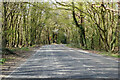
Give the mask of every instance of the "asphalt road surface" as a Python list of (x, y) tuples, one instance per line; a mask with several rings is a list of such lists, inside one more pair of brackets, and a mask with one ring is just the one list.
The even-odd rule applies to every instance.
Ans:
[(9, 75), (8, 78), (73, 78), (77, 79), (82, 78), (118, 78), (118, 61), (112, 58), (108, 57), (102, 56), (98, 54), (89, 53), (82, 50), (80, 50), (69, 48), (64, 45), (60, 44), (62, 45), (46, 45), (41, 47), (40, 49), (36, 51), (36, 53), (23, 64)]

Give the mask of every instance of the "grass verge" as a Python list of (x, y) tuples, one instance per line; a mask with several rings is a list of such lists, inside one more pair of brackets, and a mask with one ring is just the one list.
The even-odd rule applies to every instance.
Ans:
[(99, 54), (107, 56), (115, 57), (116, 58), (120, 58), (120, 56), (117, 52), (116, 54), (111, 52), (100, 52)]
[(96, 50), (86, 49), (83, 47), (84, 48), (81, 47), (77, 44), (67, 44), (66, 46), (73, 48), (76, 48), (86, 50), (91, 53), (92, 51), (92, 53), (95, 52), (96, 54), (100, 54), (106, 56), (108, 56), (116, 58), (120, 58), (120, 55), (117, 53), (110, 52), (100, 51)]

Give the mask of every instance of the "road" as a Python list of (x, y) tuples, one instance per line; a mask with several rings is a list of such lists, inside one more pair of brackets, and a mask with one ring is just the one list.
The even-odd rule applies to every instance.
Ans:
[(81, 78), (118, 78), (118, 61), (112, 58), (103, 56), (98, 54), (89, 53), (85, 51), (76, 49), (69, 48), (64, 45), (60, 44), (62, 45), (48, 45), (42, 46), (38, 51), (37, 49), (36, 53), (23, 64), (9, 75), (8, 78), (76, 78), (74, 79)]

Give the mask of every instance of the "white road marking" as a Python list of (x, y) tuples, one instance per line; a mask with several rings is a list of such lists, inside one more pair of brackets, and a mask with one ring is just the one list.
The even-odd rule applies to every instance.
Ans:
[(89, 53), (89, 52), (82, 50), (77, 50), (77, 51), (85, 53)]

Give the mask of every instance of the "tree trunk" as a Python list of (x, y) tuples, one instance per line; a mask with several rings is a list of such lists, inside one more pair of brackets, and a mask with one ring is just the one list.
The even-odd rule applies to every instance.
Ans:
[[(2, 1), (0, 4), (0, 54), (2, 51), (1, 52), (2, 46), (2, 26), (1, 28), (2, 24), (1, 21), (2, 23)], [(1, 57), (1, 56), (0, 55), (0, 57)]]
[(53, 43), (55, 43), (55, 33), (53, 31)]
[(94, 35), (93, 33), (91, 41), (91, 49), (95, 50), (94, 49), (94, 37), (93, 39)]
[(81, 19), (81, 24), (79, 24), (76, 18), (75, 13), (74, 2), (72, 2), (72, 6), (73, 10), (72, 13), (74, 21), (76, 25), (80, 30), (80, 40), (82, 48), (83, 46), (88, 47), (86, 45), (85, 32), (84, 28), (83, 27), (83, 16)]
[(120, 54), (120, 0), (118, 3), (118, 20), (117, 29), (118, 41), (118, 50)]
[(50, 32), (48, 27), (48, 43), (51, 44), (50, 41)]
[(4, 11), (3, 9), (4, 13), (3, 15), (4, 23), (3, 21), (2, 29), (4, 33), (2, 35), (2, 47), (3, 49), (6, 48), (7, 42), (7, 38), (6, 40), (7, 33), (5, 32), (7, 29), (7, 6), (6, 8), (7, 2), (3, 2), (3, 7)]

